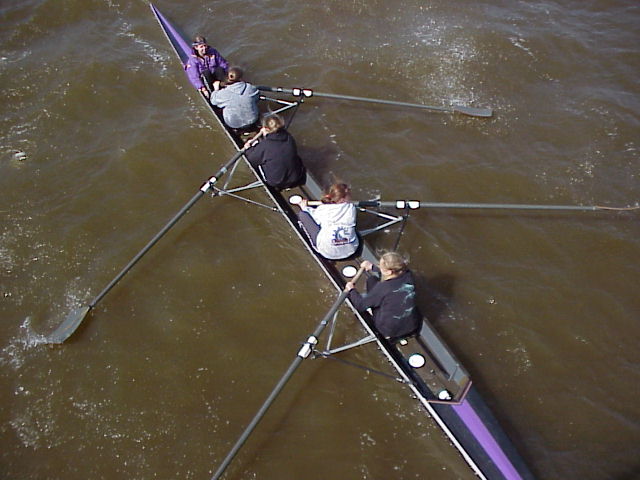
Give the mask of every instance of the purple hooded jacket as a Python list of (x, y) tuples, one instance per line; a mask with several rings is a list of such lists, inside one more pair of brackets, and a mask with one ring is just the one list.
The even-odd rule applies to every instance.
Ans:
[(199, 90), (203, 88), (204, 84), (201, 77), (204, 72), (208, 70), (211, 74), (215, 73), (216, 68), (220, 67), (226, 72), (228, 68), (228, 63), (222, 55), (214, 48), (209, 46), (204, 56), (200, 58), (192, 49), (192, 53), (185, 66), (186, 73), (192, 85)]

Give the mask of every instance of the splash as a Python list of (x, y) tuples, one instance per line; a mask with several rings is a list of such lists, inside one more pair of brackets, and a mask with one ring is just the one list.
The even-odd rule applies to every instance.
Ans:
[(8, 423), (23, 446), (33, 449), (57, 447), (63, 440), (57, 433), (57, 423), (55, 419), (56, 415), (54, 410), (57, 403), (56, 399), (60, 392), (50, 384), (45, 385), (39, 384), (30, 388), (23, 386), (18, 386), (15, 390), (14, 394), (17, 398), (11, 419)]
[(524, 38), (518, 37), (509, 37), (509, 41), (517, 48), (521, 49), (522, 50), (534, 59), (537, 60), (537, 59), (531, 48), (527, 46), (527, 42)]
[[(171, 64), (171, 57), (165, 53), (160, 51), (153, 45), (144, 39), (132, 32), (132, 25), (124, 21), (117, 36), (132, 40), (136, 45), (135, 50), (145, 52), (148, 57), (155, 63), (159, 64), (161, 68), (161, 76), (166, 76), (168, 71), (168, 65)], [(145, 67), (144, 63), (146, 60), (143, 55), (141, 62), (132, 68), (135, 70), (143, 70)]]
[(19, 333), (9, 341), (8, 345), (1, 350), (0, 355), (0, 365), (8, 365), (16, 370), (22, 367), (29, 352), (43, 344), (47, 343), (46, 337), (33, 331), (31, 325), (31, 317), (26, 317), (20, 328)]
[[(437, 98), (448, 98), (450, 105), (471, 103), (479, 99), (474, 91), (476, 83), (472, 73), (478, 60), (479, 52), (473, 37), (462, 35), (460, 29), (431, 20), (428, 24), (419, 26), (413, 34), (418, 43), (414, 48), (417, 58), (404, 59), (410, 67), (414, 62), (416, 68), (412, 76), (418, 81), (429, 87), (429, 91), (436, 91)], [(424, 48), (430, 51), (431, 56), (437, 60), (428, 68), (424, 68), (425, 56)], [(422, 100), (428, 101), (429, 97)]]
[[(515, 339), (516, 346), (506, 349), (512, 357), (511, 360), (516, 370), (515, 374), (520, 375), (524, 374), (533, 367), (533, 363), (530, 354), (527, 349), (525, 344), (522, 343), (519, 339)], [(513, 332), (500, 332), (498, 336), (506, 335), (513, 338)]]

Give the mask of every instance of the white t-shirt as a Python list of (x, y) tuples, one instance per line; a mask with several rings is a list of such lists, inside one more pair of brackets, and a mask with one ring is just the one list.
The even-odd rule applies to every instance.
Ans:
[(359, 243), (356, 231), (356, 207), (351, 203), (340, 203), (336, 204), (322, 204), (315, 208), (308, 207), (304, 208), (313, 218), (320, 228), (316, 241), (316, 249), (323, 257), (334, 260), (346, 258), (353, 254), (357, 250)]

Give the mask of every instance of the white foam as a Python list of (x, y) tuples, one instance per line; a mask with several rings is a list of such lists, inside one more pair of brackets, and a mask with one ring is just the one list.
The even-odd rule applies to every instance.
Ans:
[(3, 348), (0, 352), (0, 364), (11, 366), (14, 370), (18, 370), (23, 366), (30, 351), (46, 343), (46, 337), (36, 333), (31, 329), (31, 317), (26, 317), (20, 327), (18, 334), (9, 341), (8, 345)]
[[(119, 32), (118, 31), (118, 36), (133, 40), (133, 41), (140, 49), (143, 52), (156, 63), (161, 66), (161, 75), (164, 76), (168, 69), (168, 64), (170, 61), (170, 57), (165, 53), (158, 50), (150, 43), (132, 32), (132, 26), (124, 21)], [(137, 70), (143, 69), (144, 60), (139, 65), (134, 68)]]

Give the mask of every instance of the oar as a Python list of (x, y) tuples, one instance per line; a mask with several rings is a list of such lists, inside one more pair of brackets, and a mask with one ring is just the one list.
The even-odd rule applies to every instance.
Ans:
[(388, 207), (402, 209), (432, 208), (447, 209), (481, 209), (504, 210), (553, 210), (576, 211), (628, 211), (640, 209), (640, 206), (620, 207), (597, 206), (565, 205), (525, 204), (472, 203), (450, 203), (426, 202), (407, 200), (386, 201), (372, 200), (364, 201), (355, 202), (356, 206), (361, 207)]
[[(590, 206), (527, 204), (505, 204), (483, 203), (451, 203), (423, 202), (415, 200), (400, 200), (390, 201), (368, 200), (366, 201), (354, 201), (353, 204), (360, 208), (375, 207), (406, 209), (431, 208), (452, 209), (491, 209), (498, 210), (502, 209), (517, 210), (556, 210), (589, 211), (630, 211), (640, 209), (640, 206), (617, 207), (601, 206), (594, 205)], [(291, 204), (298, 205), (302, 200), (301, 195), (293, 195), (288, 199)], [(323, 202), (311, 200), (306, 202), (310, 206), (317, 206)]]
[(488, 108), (478, 108), (459, 105), (453, 105), (449, 107), (429, 106), (428, 105), (369, 98), (338, 94), (326, 93), (319, 92), (308, 89), (294, 88), (292, 89), (280, 87), (258, 86), (258, 89), (263, 91), (284, 93), (300, 97), (310, 97), (314, 96), (344, 100), (365, 102), (388, 105), (423, 109), (451, 113), (459, 113), (470, 116), (487, 118), (493, 115), (492, 109)]
[[(125, 275), (158, 241), (206, 192), (210, 190), (220, 177), (224, 175), (233, 164), (239, 160), (246, 149), (242, 148), (234, 156), (211, 177), (189, 201), (121, 271), (89, 304), (73, 310), (53, 333), (47, 339), (48, 343), (58, 344), (62, 343), (71, 336), (81, 323), (88, 313)], [(263, 134), (260, 132), (249, 141), (251, 142), (259, 138)]]
[[(308, 357), (317, 343), (319, 337), (338, 309), (348, 296), (348, 290), (341, 293), (315, 330), (302, 346), (298, 352), (296, 357), (254, 417), (237, 441), (211, 479), (216, 480), (220, 478), (226, 469), (250, 435), (260, 421), (292, 375), (304, 359)], [(354, 284), (365, 270), (362, 266), (351, 280)]]

